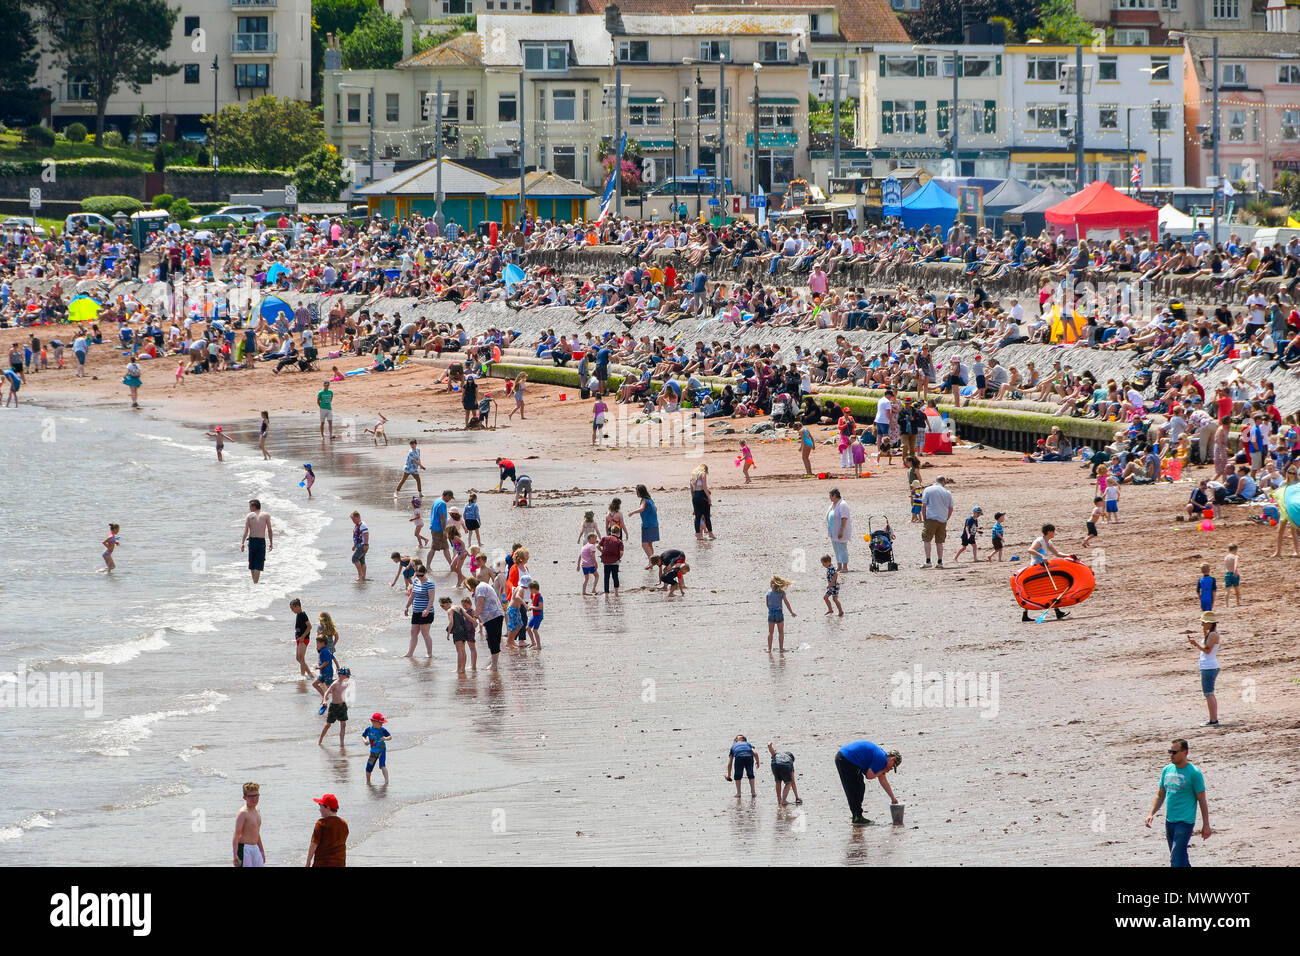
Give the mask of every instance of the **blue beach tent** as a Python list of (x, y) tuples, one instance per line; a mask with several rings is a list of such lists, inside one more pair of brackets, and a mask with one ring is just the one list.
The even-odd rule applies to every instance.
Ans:
[(901, 216), (904, 226), (909, 229), (917, 229), (928, 224), (934, 227), (945, 230), (952, 226), (956, 219), (958, 206), (957, 199), (946, 191), (932, 179), (923, 187), (914, 193), (904, 198), (901, 207)]

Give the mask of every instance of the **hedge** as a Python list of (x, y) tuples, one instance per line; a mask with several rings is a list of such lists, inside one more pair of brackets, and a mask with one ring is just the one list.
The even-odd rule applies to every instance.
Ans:
[(171, 194), (161, 193), (152, 198), (151, 203), (154, 208), (161, 209), (169, 209), (176, 200)]
[[(61, 175), (91, 178), (127, 177), (142, 175), (150, 168), (143, 164), (115, 158), (86, 157), (74, 159), (58, 160), (54, 164), (56, 176)], [(38, 175), (44, 171), (45, 167), (42, 160), (9, 160), (0, 162), (0, 177)]]
[[(959, 409), (940, 403), (937, 408), (957, 424), (975, 428), (1012, 431), (1043, 435), (1050, 433), (1052, 427), (1059, 427), (1065, 435), (1090, 441), (1111, 441), (1118, 427), (1117, 423), (1086, 419), (1060, 417), (1046, 414), (1003, 409), (965, 406)], [(515, 378), (521, 372), (527, 372), (529, 381), (542, 384), (580, 388), (577, 370), (569, 368), (498, 363), (490, 368), (494, 377)], [(815, 395), (819, 402), (827, 399), (850, 408), (857, 420), (874, 421), (878, 399), (832, 392), (817, 391)], [(609, 388), (617, 388), (623, 383), (620, 377), (610, 376)], [(657, 391), (661, 384), (656, 382), (654, 387)]]
[(191, 209), (196, 216), (210, 215), (214, 213), (225, 204), (220, 202), (210, 202), (204, 201), (202, 202), (190, 202)]
[(119, 211), (130, 215), (143, 209), (144, 205), (141, 201), (129, 196), (104, 195), (106, 196), (89, 196), (81, 202), (81, 209), (86, 212), (97, 213), (111, 219)]
[(292, 170), (266, 169), (247, 167), (220, 167), (214, 171), (211, 167), (170, 165), (165, 168), (165, 172), (169, 175), (203, 177), (210, 178), (214, 175), (228, 177), (238, 177), (255, 175), (274, 176), (283, 176), (287, 182), (292, 176)]
[(23, 137), (26, 141), (39, 146), (52, 147), (56, 141), (56, 133), (48, 127), (40, 125), (32, 125), (25, 128), (23, 132)]

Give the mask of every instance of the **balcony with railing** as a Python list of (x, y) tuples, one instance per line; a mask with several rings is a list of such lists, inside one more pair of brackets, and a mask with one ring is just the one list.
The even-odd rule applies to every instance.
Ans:
[(231, 52), (235, 55), (261, 55), (272, 54), (276, 52), (276, 33), (236, 33), (231, 35)]

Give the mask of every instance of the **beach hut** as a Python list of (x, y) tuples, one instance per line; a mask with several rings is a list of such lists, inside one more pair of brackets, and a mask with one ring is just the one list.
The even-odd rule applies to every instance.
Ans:
[(1054, 187), (1047, 187), (1030, 200), (1003, 213), (1002, 220), (1004, 228), (1025, 236), (1034, 236), (1046, 229), (1045, 211), (1067, 199), (1069, 195)]
[[(429, 159), (356, 190), (356, 194), (366, 201), (369, 214), (392, 218), (407, 218), (415, 213), (432, 219), (437, 209), (438, 159)], [(463, 228), (474, 229), (479, 222), (494, 219), (489, 213), (489, 196), (501, 188), (502, 181), (445, 158), (441, 159), (443, 200), (442, 209), (446, 222), (454, 221)]]
[(916, 229), (927, 225), (946, 231), (956, 220), (958, 205), (957, 199), (946, 191), (932, 179), (914, 194), (904, 197), (901, 208), (901, 216), (904, 226), (909, 229)]
[[(594, 192), (549, 170), (536, 170), (525, 175), (525, 212), (530, 217), (567, 223), (587, 218), (587, 202), (596, 196)], [(488, 220), (501, 222), (507, 228), (518, 219), (519, 184), (517, 179), (500, 181), (500, 187), (488, 195)]]
[(1095, 181), (1078, 193), (1044, 212), (1048, 228), (1053, 236), (1064, 235), (1067, 239), (1086, 238), (1103, 241), (1120, 238), (1130, 232), (1139, 238), (1158, 239), (1158, 211), (1153, 207), (1122, 194), (1107, 182)]

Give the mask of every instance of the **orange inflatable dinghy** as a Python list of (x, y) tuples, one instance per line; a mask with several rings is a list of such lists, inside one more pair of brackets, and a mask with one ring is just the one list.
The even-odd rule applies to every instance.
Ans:
[(1087, 599), (1095, 588), (1095, 577), (1090, 567), (1084, 563), (1067, 558), (1053, 558), (1044, 565), (1035, 563), (1025, 566), (1011, 576), (1010, 583), (1016, 601), (1024, 610), (1043, 610), (1049, 607), (1067, 607), (1078, 604)]

